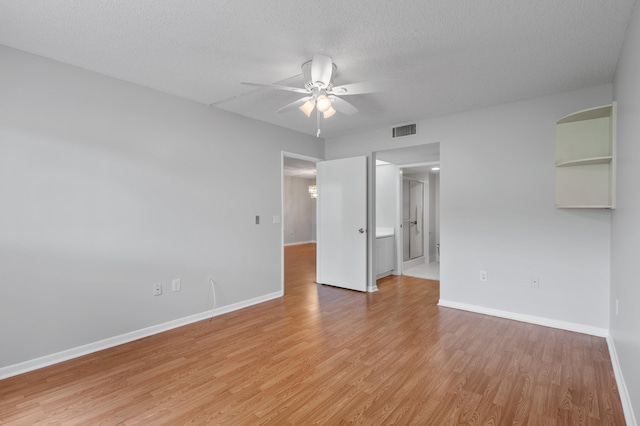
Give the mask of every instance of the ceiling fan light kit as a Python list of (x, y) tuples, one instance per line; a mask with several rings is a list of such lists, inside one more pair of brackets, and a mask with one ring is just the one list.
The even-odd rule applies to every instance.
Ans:
[(299, 107), (299, 109), (308, 116), (309, 118), (315, 107), (315, 102), (310, 101), (312, 100), (307, 100), (304, 104)]
[(324, 118), (327, 119), (334, 115), (336, 112), (336, 111), (332, 106), (328, 106), (330, 107), (325, 111), (323, 113)]
[(318, 110), (319, 111), (324, 113), (332, 107), (331, 102), (331, 100), (324, 94), (322, 94), (317, 97), (316, 102), (316, 106)]
[(320, 137), (320, 112), (324, 119), (328, 119), (338, 112), (348, 115), (354, 114), (358, 111), (356, 107), (337, 96), (354, 95), (376, 92), (384, 89), (381, 84), (371, 82), (355, 83), (339, 86), (334, 86), (333, 79), (337, 71), (337, 67), (329, 56), (315, 54), (312, 60), (302, 64), (301, 69), (306, 82), (304, 89), (274, 84), (253, 83), (243, 82), (242, 84), (258, 86), (308, 95), (278, 109), (278, 114), (296, 108), (300, 109), (309, 118), (314, 110), (316, 110), (317, 126), (317, 137)]

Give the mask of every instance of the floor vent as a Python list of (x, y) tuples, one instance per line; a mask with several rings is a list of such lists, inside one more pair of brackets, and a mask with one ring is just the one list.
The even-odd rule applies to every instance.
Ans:
[(392, 137), (394, 138), (407, 136), (414, 135), (417, 133), (417, 125), (415, 124), (407, 124), (409, 125), (404, 125), (392, 128)]

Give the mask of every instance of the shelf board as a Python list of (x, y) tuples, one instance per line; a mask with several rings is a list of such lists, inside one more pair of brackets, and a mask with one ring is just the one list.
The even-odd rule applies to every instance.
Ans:
[(582, 205), (578, 206), (574, 205), (556, 205), (556, 208), (569, 209), (591, 209), (595, 208), (604, 209), (612, 209), (615, 208), (611, 205)]
[(612, 163), (612, 156), (604, 156), (602, 157), (596, 157), (566, 161), (556, 163), (556, 167), (566, 167), (588, 165), (603, 164)]
[(610, 118), (613, 113), (613, 105), (609, 104), (604, 106), (592, 108), (573, 113), (566, 116), (557, 121), (557, 124), (562, 124), (581, 121), (596, 119), (601, 118)]

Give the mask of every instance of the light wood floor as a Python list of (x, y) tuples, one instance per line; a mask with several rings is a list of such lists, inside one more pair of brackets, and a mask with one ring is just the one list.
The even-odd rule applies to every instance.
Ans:
[(445, 308), (437, 307), (439, 282), (407, 277), (388, 277), (378, 282), (379, 292), (366, 294), (314, 284), (315, 245), (286, 247), (285, 297), (30, 373), (0, 381), (0, 423), (9, 425), (56, 424), (70, 425), (135, 424), (309, 425), (314, 424), (447, 425), (451, 424), (488, 425), (576, 425), (625, 424), (605, 339)]

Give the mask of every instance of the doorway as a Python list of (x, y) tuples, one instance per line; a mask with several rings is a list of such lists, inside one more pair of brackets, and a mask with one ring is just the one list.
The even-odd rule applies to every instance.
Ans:
[[(291, 274), (295, 269), (294, 265), (288, 265), (284, 262), (296, 262), (299, 257), (292, 253), (305, 253), (316, 250), (316, 201), (314, 190), (316, 183), (316, 163), (322, 159), (282, 151), (281, 178), (281, 195), (282, 207), (281, 234), (282, 258), (281, 275), (282, 279), (281, 290), (285, 292), (285, 274)], [(307, 278), (311, 284), (315, 284), (315, 274), (316, 270), (315, 257), (312, 265), (305, 265), (306, 271), (313, 271)]]
[[(439, 280), (439, 174), (440, 158), (439, 143), (428, 144), (375, 152), (376, 167), (375, 172), (375, 213), (374, 222), (377, 232), (389, 230), (395, 240), (395, 268), (391, 273), (397, 275), (407, 275), (430, 279)], [(382, 253), (376, 253), (375, 262), (379, 264)]]
[[(439, 184), (438, 163), (416, 167), (403, 168), (403, 183), (408, 181), (409, 185), (413, 184), (413, 190), (407, 191), (410, 198), (416, 199), (416, 204), (422, 203), (422, 215), (420, 215), (420, 206), (411, 208), (411, 214), (418, 217), (415, 219), (411, 217), (409, 237), (418, 240), (422, 243), (422, 251), (417, 250), (411, 251), (411, 244), (408, 248), (410, 252), (403, 262), (402, 274), (427, 279), (439, 280)], [(422, 228), (418, 226), (422, 217)], [(422, 184), (417, 186), (416, 182)], [(403, 206), (408, 203), (404, 202)], [(421, 194), (417, 194), (420, 190)]]

